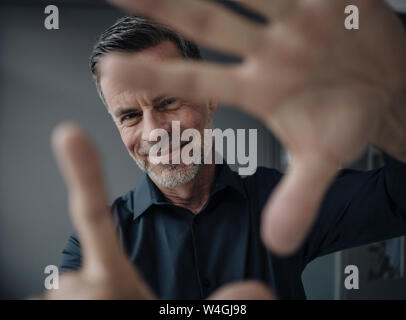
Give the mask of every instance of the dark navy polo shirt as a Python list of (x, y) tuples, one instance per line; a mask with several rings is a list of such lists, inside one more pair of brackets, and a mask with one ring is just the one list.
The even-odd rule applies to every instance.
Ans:
[[(147, 175), (143, 176), (136, 189), (117, 199), (112, 206), (121, 242), (131, 260), (138, 268), (145, 280), (161, 299), (204, 299), (224, 284), (245, 279), (257, 279), (271, 286), (280, 299), (306, 299), (301, 279), (302, 272), (308, 263), (317, 257), (340, 250), (400, 236), (406, 234), (406, 165), (385, 155), (385, 167), (370, 171), (342, 170), (328, 190), (320, 209), (317, 219), (304, 243), (294, 255), (282, 258), (275, 255), (264, 246), (260, 237), (260, 224), (261, 212), (267, 199), (283, 175), (277, 170), (261, 167), (251, 176), (242, 178), (225, 164), (216, 166), (216, 180), (209, 199), (198, 214), (168, 202)], [(80, 268), (81, 263), (80, 246), (75, 232), (69, 239), (63, 254), (60, 269), (64, 271)]]

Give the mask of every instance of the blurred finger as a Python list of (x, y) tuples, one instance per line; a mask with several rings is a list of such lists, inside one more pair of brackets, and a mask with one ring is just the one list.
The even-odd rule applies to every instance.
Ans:
[(243, 281), (241, 282), (233, 283), (224, 286), (219, 289), (208, 298), (208, 300), (275, 300), (276, 298), (268, 287), (261, 283), (257, 281)]
[[(170, 94), (192, 99), (206, 101), (209, 97), (224, 102), (237, 104), (241, 102), (240, 98), (243, 88), (241, 84), (241, 78), (238, 73), (238, 69), (232, 66), (210, 64), (212, 63), (193, 62), (181, 60), (180, 62), (174, 61), (170, 63), (161, 63), (157, 61), (133, 62), (130, 56), (117, 54), (107, 56), (101, 61), (100, 70), (103, 87), (110, 87), (122, 83), (134, 89), (140, 90), (169, 92)], [(104, 71), (107, 76), (103, 77)]]
[(54, 130), (52, 138), (54, 151), (59, 165), (68, 187), (69, 195), (70, 211), (74, 226), (78, 232), (84, 257), (84, 267), (89, 266), (101, 270), (113, 265), (121, 255), (112, 216), (107, 207), (108, 201), (102, 176), (100, 164), (95, 150), (88, 139), (82, 131), (74, 125), (65, 124), (59, 126)]
[(290, 167), (286, 175), (279, 184), (268, 200), (263, 212), (261, 228), (262, 239), (269, 249), (277, 254), (284, 255), (293, 253), (302, 243), (315, 219), (324, 194), (337, 171), (338, 165), (331, 162), (325, 159), (315, 157), (311, 159), (296, 159)]
[(262, 40), (261, 33), (265, 31), (264, 27), (243, 19), (234, 14), (229, 10), (213, 3), (208, 1), (174, 0), (110, 0), (108, 1), (134, 12), (140, 12), (170, 26), (187, 37), (213, 48), (237, 55), (244, 55), (253, 51), (259, 45)]

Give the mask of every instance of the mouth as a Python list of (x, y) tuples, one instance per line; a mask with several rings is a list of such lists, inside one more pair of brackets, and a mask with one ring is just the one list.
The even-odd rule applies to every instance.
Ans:
[(172, 144), (167, 148), (163, 150), (160, 150), (159, 154), (160, 156), (164, 156), (169, 155), (171, 159), (171, 157), (174, 152), (179, 151), (179, 154), (181, 154), (182, 150), (184, 147), (185, 146), (191, 142), (192, 141), (182, 141), (179, 146), (179, 148), (173, 149), (173, 145)]
[[(168, 156), (169, 158), (169, 164), (171, 164), (173, 160), (173, 158), (175, 155), (176, 158), (181, 157), (183, 148), (192, 142), (192, 140), (190, 141), (181, 141), (179, 148), (174, 149), (172, 144), (169, 144), (169, 148), (161, 149), (158, 151), (156, 156), (160, 158)], [(151, 162), (151, 154), (147, 153), (141, 154), (141, 155), (146, 161)], [(173, 154), (176, 152), (174, 156)], [(181, 158), (180, 160), (182, 163)]]

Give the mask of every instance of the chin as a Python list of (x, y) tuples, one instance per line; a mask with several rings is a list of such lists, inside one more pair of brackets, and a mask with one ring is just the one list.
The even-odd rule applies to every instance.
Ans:
[(174, 165), (157, 165), (152, 168), (148, 166), (146, 171), (152, 180), (158, 184), (164, 187), (172, 188), (189, 183), (191, 181), (196, 177), (200, 169), (200, 165), (192, 164), (188, 165), (184, 164), (176, 164)]
[(200, 169), (201, 165), (199, 164), (183, 164), (185, 163), (177, 164), (152, 164), (149, 162), (147, 157), (136, 157), (131, 154), (130, 155), (137, 164), (140, 169), (148, 174), (151, 179), (157, 184), (163, 187), (172, 188), (189, 183), (191, 181), (196, 177)]

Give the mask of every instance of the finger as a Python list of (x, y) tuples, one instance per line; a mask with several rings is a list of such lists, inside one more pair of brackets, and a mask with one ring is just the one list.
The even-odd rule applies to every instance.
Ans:
[(257, 11), (266, 17), (272, 20), (276, 20), (282, 17), (291, 10), (296, 1), (297, 0), (248, 0), (244, 1), (244, 5)]
[(275, 300), (275, 296), (268, 287), (261, 283), (257, 281), (241, 281), (243, 282), (234, 283), (224, 286), (219, 289), (210, 296), (209, 295), (208, 300)]
[(317, 157), (310, 159), (302, 159), (298, 158), (294, 160), (286, 175), (279, 184), (268, 200), (263, 212), (261, 228), (262, 239), (269, 249), (277, 254), (284, 255), (291, 254), (298, 248), (305, 238), (312, 224), (315, 219), (320, 205), (325, 192), (337, 171), (338, 165), (328, 160)]
[(208, 1), (174, 0), (108, 0), (112, 3), (135, 12), (139, 11), (170, 26), (187, 37), (213, 48), (237, 55), (244, 55), (254, 51), (262, 40), (261, 33), (265, 31), (264, 27), (237, 16), (227, 9)]
[(53, 147), (59, 165), (68, 187), (71, 218), (80, 238), (82, 251), (83, 252), (84, 268), (89, 267), (95, 272), (106, 270), (121, 258), (121, 254), (112, 216), (107, 207), (108, 201), (102, 177), (101, 168), (96, 152), (83, 132), (74, 125), (64, 124), (55, 129), (52, 136)]
[(190, 99), (205, 101), (210, 98), (237, 105), (241, 102), (240, 96), (244, 90), (238, 68), (232, 66), (211, 64), (206, 62), (196, 62), (181, 60), (168, 63), (162, 63), (155, 60), (138, 61), (136, 62), (132, 60), (131, 56), (120, 54), (114, 54), (104, 57), (100, 64), (100, 73), (101, 83), (103, 87), (111, 87), (119, 84), (123, 84), (137, 90), (155, 91), (157, 90)]

